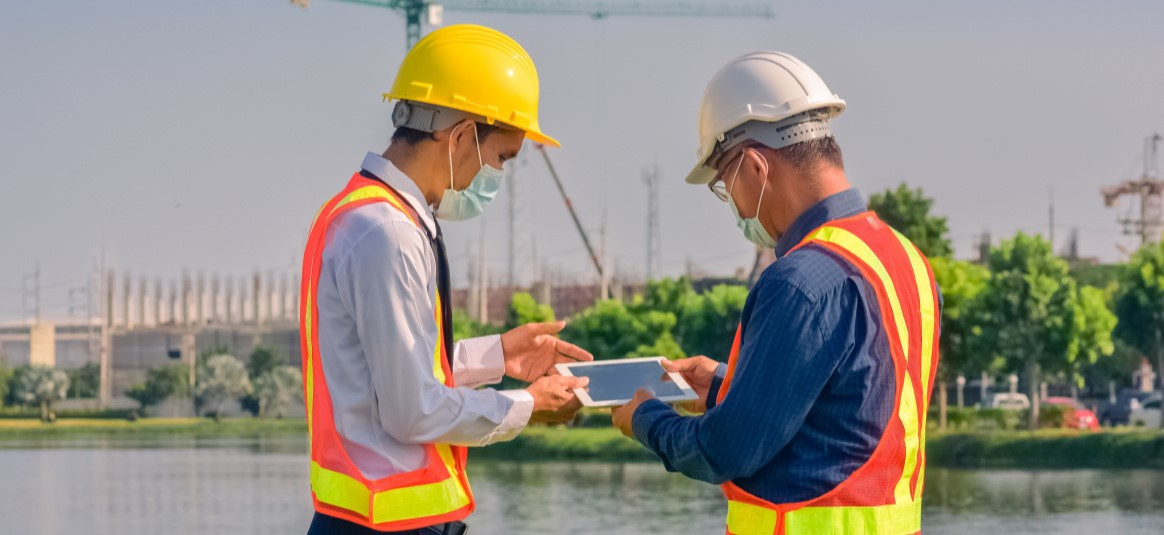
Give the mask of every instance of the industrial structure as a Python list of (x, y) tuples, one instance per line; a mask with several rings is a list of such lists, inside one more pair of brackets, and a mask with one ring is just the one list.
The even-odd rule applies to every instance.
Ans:
[(1164, 138), (1158, 132), (1146, 138), (1143, 156), (1143, 171), (1138, 179), (1125, 181), (1119, 184), (1102, 188), (1101, 192), (1106, 206), (1111, 207), (1123, 196), (1133, 197), (1138, 203), (1138, 210), (1130, 207), (1127, 213), (1118, 216), (1118, 222), (1122, 224), (1124, 234), (1139, 236), (1141, 245), (1157, 242), (1164, 231), (1164, 182), (1159, 176), (1158, 153), (1158, 145)]

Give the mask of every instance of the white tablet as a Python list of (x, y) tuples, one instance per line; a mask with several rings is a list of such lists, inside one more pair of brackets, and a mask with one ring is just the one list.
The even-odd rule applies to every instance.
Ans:
[(588, 377), (590, 381), (586, 389), (576, 389), (575, 393), (585, 407), (606, 407), (623, 405), (630, 401), (638, 389), (647, 387), (653, 390), (657, 399), (669, 403), (673, 403), (698, 399), (697, 395), (685, 381), (680, 374), (668, 372), (662, 367), (661, 362), (665, 356), (557, 364), (556, 369), (564, 376)]

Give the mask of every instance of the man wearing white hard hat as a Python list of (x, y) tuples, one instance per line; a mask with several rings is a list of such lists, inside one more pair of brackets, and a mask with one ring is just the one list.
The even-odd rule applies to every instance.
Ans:
[(745, 238), (761, 246), (774, 248), (778, 260), (765, 270), (748, 297), (726, 366), (702, 355), (669, 363), (670, 370), (680, 372), (703, 398), (693, 408), (698, 417), (682, 416), (644, 390), (613, 414), (614, 424), (657, 454), (667, 469), (722, 486), (728, 500), (727, 531), (732, 534), (857, 533), (906, 534), (920, 532), (925, 462), (925, 419), (938, 358), (940, 296), (926, 259), (909, 240), (882, 222), (847, 181), (840, 148), (828, 124), (845, 110), (845, 104), (806, 63), (782, 52), (755, 52), (730, 61), (709, 82), (699, 111), (699, 157), (686, 182), (705, 185), (730, 208)]

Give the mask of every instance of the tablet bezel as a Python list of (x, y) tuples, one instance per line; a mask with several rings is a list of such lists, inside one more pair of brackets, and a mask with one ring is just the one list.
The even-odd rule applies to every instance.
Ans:
[[(561, 363), (555, 365), (556, 370), (563, 376), (574, 376), (571, 369), (601, 365), (608, 366), (626, 363), (669, 360), (662, 356), (622, 359), (598, 360), (589, 362)], [(660, 368), (682, 391), (681, 395), (656, 397), (656, 399), (668, 403), (674, 403), (695, 400), (699, 397), (678, 372), (667, 372), (660, 363)], [(585, 407), (610, 407), (621, 406), (631, 401), (632, 398), (595, 402), (584, 389), (573, 389), (575, 393)]]

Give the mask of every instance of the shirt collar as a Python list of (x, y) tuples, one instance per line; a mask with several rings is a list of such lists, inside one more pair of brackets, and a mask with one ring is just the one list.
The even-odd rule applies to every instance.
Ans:
[(867, 211), (867, 206), (857, 188), (851, 188), (834, 194), (818, 202), (798, 217), (778, 241), (775, 248), (775, 254), (777, 258), (782, 257), (803, 240), (810, 232), (831, 221), (855, 215)]
[(401, 171), (393, 164), (380, 155), (373, 152), (368, 152), (361, 166), (363, 170), (374, 175), (396, 190), (413, 208), (420, 216), (430, 233), (435, 235), (436, 231), (435, 221), (429, 205), (423, 201), (424, 197), (416, 183)]

